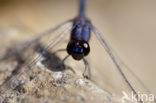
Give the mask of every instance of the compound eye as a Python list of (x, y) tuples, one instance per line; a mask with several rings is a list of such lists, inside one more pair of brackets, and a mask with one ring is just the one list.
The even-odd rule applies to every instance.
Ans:
[(84, 54), (85, 56), (89, 54), (90, 50), (90, 48), (89, 44), (85, 42), (84, 44), (83, 42)]
[(86, 48), (86, 49), (90, 46), (86, 43), (83, 44), (84, 48)]
[(81, 53), (83, 53), (83, 49), (80, 47), (77, 47), (73, 48), (73, 53), (83, 54)]

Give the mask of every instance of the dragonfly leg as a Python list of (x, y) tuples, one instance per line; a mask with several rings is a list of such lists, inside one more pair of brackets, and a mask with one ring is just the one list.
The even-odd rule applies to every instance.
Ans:
[[(85, 71), (84, 69), (82, 76), (83, 74), (83, 77), (90, 80), (91, 78), (91, 71), (90, 66), (88, 62), (84, 57), (83, 60), (85, 67)], [(86, 73), (88, 69), (88, 76)]]
[(66, 49), (59, 49), (54, 52), (52, 53), (54, 54), (58, 52), (66, 51)]
[(67, 58), (71, 55), (67, 55), (61, 62), (63, 65), (66, 59), (67, 61)]

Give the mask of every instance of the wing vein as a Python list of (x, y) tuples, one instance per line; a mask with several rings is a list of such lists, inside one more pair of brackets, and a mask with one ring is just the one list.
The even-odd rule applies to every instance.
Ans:
[[(14, 77), (9, 80), (8, 83), (9, 83), (10, 80), (10, 84), (12, 80), (14, 83), (18, 82), (19, 78), (23, 76), (22, 75), (27, 73), (27, 72), (31, 70), (35, 63), (36, 63), (40, 60), (41, 56), (41, 54), (40, 54), (34, 58), (32, 60), (31, 59), (29, 63), (25, 65), (26, 66), (22, 68), (24, 68), (24, 71), (19, 74), (18, 74)], [(65, 35), (65, 34), (69, 34), (66, 32), (69, 32), (71, 28), (70, 26), (70, 28), (68, 27), (69, 28), (65, 30), (59, 34), (56, 38), (54, 42), (50, 42), (48, 45), (47, 47), (46, 45), (46, 49), (49, 50), (51, 49), (58, 44)], [(0, 87), (0, 96), (2, 99), (4, 94), (5, 96), (5, 94), (10, 88), (12, 86), (7, 84), (7, 83), (3, 83)], [(36, 41), (37, 41), (43, 37), (43, 36), (47, 35), (47, 33), (51, 33), (55, 30), (56, 30), (61, 26), (59, 26), (55, 27), (56, 28), (49, 30), (51, 31), (45, 32), (45, 33), (40, 35), (28, 42), (29, 44), (30, 45)], [(62, 24), (62, 26), (63, 26), (68, 23), (70, 22), (68, 21)], [(31, 56), (33, 56), (32, 54)], [(22, 79), (24, 79), (23, 77)]]
[[(129, 87), (134, 93), (135, 94), (137, 95), (136, 97), (137, 97), (138, 100), (138, 95), (137, 93), (133, 87), (130, 83), (122, 70), (119, 65), (116, 59), (115, 58), (115, 57), (112, 52), (109, 45), (108, 44), (105, 39), (99, 31), (92, 25), (90, 25), (90, 27), (93, 32), (102, 45), (105, 49), (108, 54), (112, 60), (119, 72), (122, 76), (124, 80)], [(144, 102), (140, 101), (138, 102), (142, 103)]]

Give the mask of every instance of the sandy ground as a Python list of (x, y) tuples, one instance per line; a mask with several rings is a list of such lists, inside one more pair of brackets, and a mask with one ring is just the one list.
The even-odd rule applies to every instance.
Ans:
[[(156, 20), (155, 22), (156, 15), (155, 10), (156, 12), (155, 1), (153, 0), (149, 1), (137, 0), (139, 1), (129, 0), (125, 1), (121, 0), (98, 0), (94, 1), (92, 0), (88, 0), (87, 15), (94, 25), (100, 30), (107, 40), (113, 49), (118, 55), (131, 69), (143, 82), (146, 86), (152, 93), (156, 94), (156, 83), (154, 79), (156, 71), (155, 66), (156, 57), (155, 53), (156, 49), (154, 45), (156, 41), (155, 37), (156, 33), (155, 29), (156, 25)], [(21, 43), (25, 41), (29, 40), (35, 36), (35, 34), (40, 33), (61, 23), (69, 19), (74, 18), (77, 14), (78, 8), (77, 4), (79, 3), (75, 0), (65, 0), (61, 1), (55, 0), (49, 0), (45, 1), (41, 0), (31, 1), (13, 1), (1, 1), (0, 6), (0, 40), (1, 55), (5, 53), (6, 48), (12, 48)], [(126, 85), (118, 72), (115, 68), (109, 57), (100, 45), (93, 35), (90, 42), (92, 49), (89, 57), (89, 61), (92, 67), (92, 75), (93, 83), (101, 89), (109, 93), (119, 99), (122, 95), (122, 91), (131, 92)], [(145, 90), (142, 87), (134, 77), (135, 76), (131, 75), (123, 68), (126, 74), (130, 81), (137, 91), (144, 93)], [(73, 61), (71, 57), (68, 62), (72, 63), (73, 68), (77, 71), (77, 76), (72, 78), (81, 78), (81, 74), (83, 70), (83, 64), (78, 62)], [(74, 89), (71, 94), (78, 93), (77, 89)], [(68, 80), (74, 81), (78, 79), (73, 79), (69, 78)], [(60, 54), (62, 58), (66, 55), (64, 54)], [(4, 62), (4, 68), (6, 65)], [(8, 64), (9, 66), (14, 64)], [(76, 74), (71, 74), (72, 76)], [(49, 98), (54, 98), (53, 96)], [(0, 67), (3, 68), (3, 66)], [(66, 90), (69, 91), (69, 89)], [(60, 97), (57, 98), (60, 99)]]

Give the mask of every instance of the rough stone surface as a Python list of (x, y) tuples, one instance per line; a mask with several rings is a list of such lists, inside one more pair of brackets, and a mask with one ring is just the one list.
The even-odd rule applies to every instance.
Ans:
[[(95, 84), (91, 81), (79, 76), (72, 71), (70, 70), (68, 66), (66, 69), (67, 70), (54, 72), (46, 68), (42, 63), (38, 62), (31, 71), (18, 78), (18, 82), (16, 80), (7, 82), (7, 85), (11, 85), (11, 86), (7, 88), (7, 87), (4, 88), (5, 90), (3, 94), (3, 100), (0, 102), (9, 103), (105, 103), (109, 102), (108, 103), (113, 101), (110, 93), (100, 88)], [(13, 78), (18, 75), (15, 75), (11, 77)], [(8, 70), (7, 68), (6, 72), (10, 72)]]

